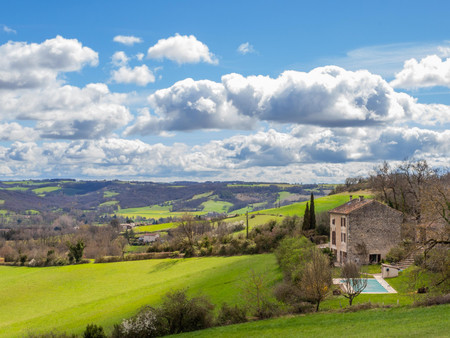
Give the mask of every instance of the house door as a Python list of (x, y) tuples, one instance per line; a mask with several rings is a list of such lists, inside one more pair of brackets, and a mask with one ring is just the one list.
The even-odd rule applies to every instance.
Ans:
[(380, 263), (381, 259), (381, 255), (379, 254), (369, 254), (369, 263), (372, 264), (376, 264)]

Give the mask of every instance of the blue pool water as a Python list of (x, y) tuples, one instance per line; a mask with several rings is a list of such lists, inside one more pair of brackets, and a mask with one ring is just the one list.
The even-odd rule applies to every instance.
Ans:
[(375, 279), (368, 279), (367, 287), (365, 289), (362, 293), (375, 293), (373, 292), (382, 293), (388, 293), (388, 291)]
[(367, 286), (362, 293), (388, 293), (388, 291), (375, 279), (367, 279)]

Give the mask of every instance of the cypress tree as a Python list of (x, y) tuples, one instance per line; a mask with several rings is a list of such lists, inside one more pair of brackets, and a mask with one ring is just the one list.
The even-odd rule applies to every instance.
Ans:
[(310, 216), (309, 229), (315, 229), (316, 225), (315, 210), (314, 201), (314, 197), (313, 193), (311, 193), (310, 210), (309, 209)]
[(310, 211), (308, 202), (307, 201), (305, 212), (304, 214), (303, 225), (302, 229), (305, 230), (309, 230), (310, 228)]

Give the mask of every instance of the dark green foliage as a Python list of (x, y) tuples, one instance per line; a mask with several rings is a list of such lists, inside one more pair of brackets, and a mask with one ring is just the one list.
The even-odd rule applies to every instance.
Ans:
[(186, 294), (186, 290), (178, 290), (170, 292), (163, 296), (162, 303), (158, 308), (145, 307), (135, 316), (129, 319), (124, 320), (120, 325), (115, 325), (112, 335), (115, 338), (136, 338), (157, 337), (169, 334), (174, 334), (204, 329), (212, 326), (214, 321), (213, 316), (214, 305), (204, 296), (188, 298)]
[(86, 338), (105, 338), (107, 337), (105, 333), (104, 332), (103, 328), (104, 327), (98, 326), (95, 324), (88, 324), (83, 334), (83, 337)]
[(311, 193), (310, 208), (309, 213), (310, 211), (310, 217), (309, 228), (304, 230), (306, 230), (315, 229), (316, 227), (315, 207), (314, 204), (314, 197), (313, 193)]
[(216, 323), (220, 326), (233, 324), (242, 323), (247, 321), (246, 313), (246, 309), (236, 306), (238, 305), (232, 306), (228, 305), (227, 303), (223, 303), (220, 309)]
[(303, 225), (302, 229), (305, 230), (309, 230), (310, 228), (310, 215), (309, 202), (307, 202), (305, 211), (303, 221)]
[(68, 242), (67, 244), (69, 249), (68, 258), (70, 263), (79, 263), (81, 262), (85, 245), (84, 241), (82, 239), (78, 239), (77, 243), (75, 244)]
[(392, 248), (391, 248), (386, 256), (386, 261), (392, 263), (397, 263), (406, 257), (407, 253), (405, 247), (401, 244)]
[(275, 253), (276, 257), (286, 279), (292, 281), (297, 281), (301, 279), (302, 274), (305, 263), (309, 261), (311, 257), (311, 249), (314, 248), (314, 244), (305, 237), (287, 237), (281, 241)]
[(314, 311), (314, 305), (308, 302), (304, 302), (304, 297), (300, 285), (292, 282), (288, 280), (285, 280), (278, 284), (277, 284), (274, 290), (274, 294), (277, 300), (289, 306), (289, 312), (294, 313), (306, 313)]
[(213, 325), (213, 313), (214, 305), (204, 296), (193, 297), (189, 299), (186, 294), (186, 290), (177, 290), (166, 294), (163, 298), (162, 304), (158, 309), (158, 315), (165, 319), (167, 321), (168, 329), (168, 333), (173, 334), (204, 329)]

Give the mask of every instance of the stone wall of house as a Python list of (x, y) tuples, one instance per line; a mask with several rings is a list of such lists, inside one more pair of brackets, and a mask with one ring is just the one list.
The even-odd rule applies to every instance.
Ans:
[[(348, 259), (352, 261), (358, 261), (363, 264), (368, 263), (370, 254), (377, 254), (381, 255), (381, 259), (385, 258), (390, 249), (396, 245), (401, 241), (401, 227), (403, 219), (402, 213), (378, 202), (373, 202), (358, 209), (350, 213), (349, 217), (348, 238)], [(366, 253), (365, 258), (361, 254), (361, 250), (365, 245)]]

